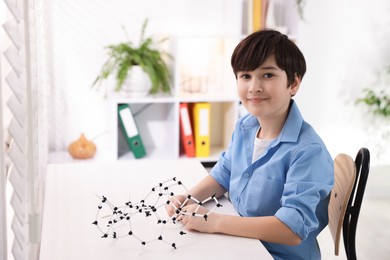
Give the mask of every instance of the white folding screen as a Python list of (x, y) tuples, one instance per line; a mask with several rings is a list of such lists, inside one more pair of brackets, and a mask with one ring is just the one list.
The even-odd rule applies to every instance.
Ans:
[[(4, 260), (7, 259), (7, 230), (6, 197), (6, 175), (4, 158), (4, 154), (5, 150), (4, 147), (3, 118), (3, 112), (1, 108), (3, 107), (2, 86), (1, 80), (0, 82), (0, 139), (0, 195), (0, 260)], [(0, 65), (0, 78), (2, 70)], [(1, 43), (0, 46), (1, 49)]]
[(2, 25), (12, 44), (5, 48), (3, 54), (10, 65), (10, 69), (5, 76), (5, 81), (11, 90), (12, 94), (6, 103), (12, 115), (12, 119), (8, 127), (8, 131), (11, 137), (10, 147), (7, 154), (12, 162), (9, 170), (9, 179), (13, 187), (13, 193), (10, 200), (14, 214), (11, 225), (14, 233), (14, 240), (12, 244), (12, 254), (16, 260), (28, 259), (30, 260), (39, 259), (39, 248), (42, 219), (43, 185), (47, 159), (46, 94), (46, 84), (45, 72), (43, 14), (44, 0), (4, 0), (9, 12), (9, 19)]

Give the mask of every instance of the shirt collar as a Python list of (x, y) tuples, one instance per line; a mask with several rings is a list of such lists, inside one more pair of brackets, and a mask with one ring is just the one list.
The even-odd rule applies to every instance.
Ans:
[[(303, 122), (303, 118), (294, 100), (291, 100), (289, 113), (285, 123), (278, 137), (276, 138), (275, 143), (284, 142), (296, 142), (298, 139), (299, 133), (301, 129)], [(243, 120), (242, 125), (243, 130), (246, 131), (250, 130), (255, 131), (260, 125), (256, 117), (254, 116), (249, 116)]]
[(289, 113), (285, 123), (278, 138), (280, 141), (287, 142), (297, 142), (302, 126), (303, 122), (303, 118), (294, 100), (291, 100)]

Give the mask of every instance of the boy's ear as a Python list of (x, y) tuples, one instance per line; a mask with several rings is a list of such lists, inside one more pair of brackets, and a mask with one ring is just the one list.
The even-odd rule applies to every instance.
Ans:
[(294, 96), (298, 91), (300, 86), (301, 80), (302, 79), (295, 74), (294, 80), (292, 84), (290, 84), (290, 92), (291, 96)]

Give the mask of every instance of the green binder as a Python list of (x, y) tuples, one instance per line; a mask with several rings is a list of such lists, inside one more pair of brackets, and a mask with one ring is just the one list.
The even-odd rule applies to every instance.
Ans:
[(145, 156), (146, 155), (146, 151), (139, 133), (138, 128), (135, 122), (134, 117), (130, 108), (127, 104), (123, 104), (118, 106), (118, 115), (121, 127), (125, 138), (129, 147), (133, 153), (135, 158), (141, 158)]

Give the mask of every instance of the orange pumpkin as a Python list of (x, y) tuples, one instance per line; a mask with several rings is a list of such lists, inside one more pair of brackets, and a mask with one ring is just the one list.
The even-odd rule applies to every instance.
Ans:
[(96, 151), (96, 146), (93, 142), (86, 139), (84, 135), (85, 134), (81, 134), (80, 138), (69, 145), (68, 150), (71, 156), (76, 159), (89, 159), (93, 157), (95, 155)]

